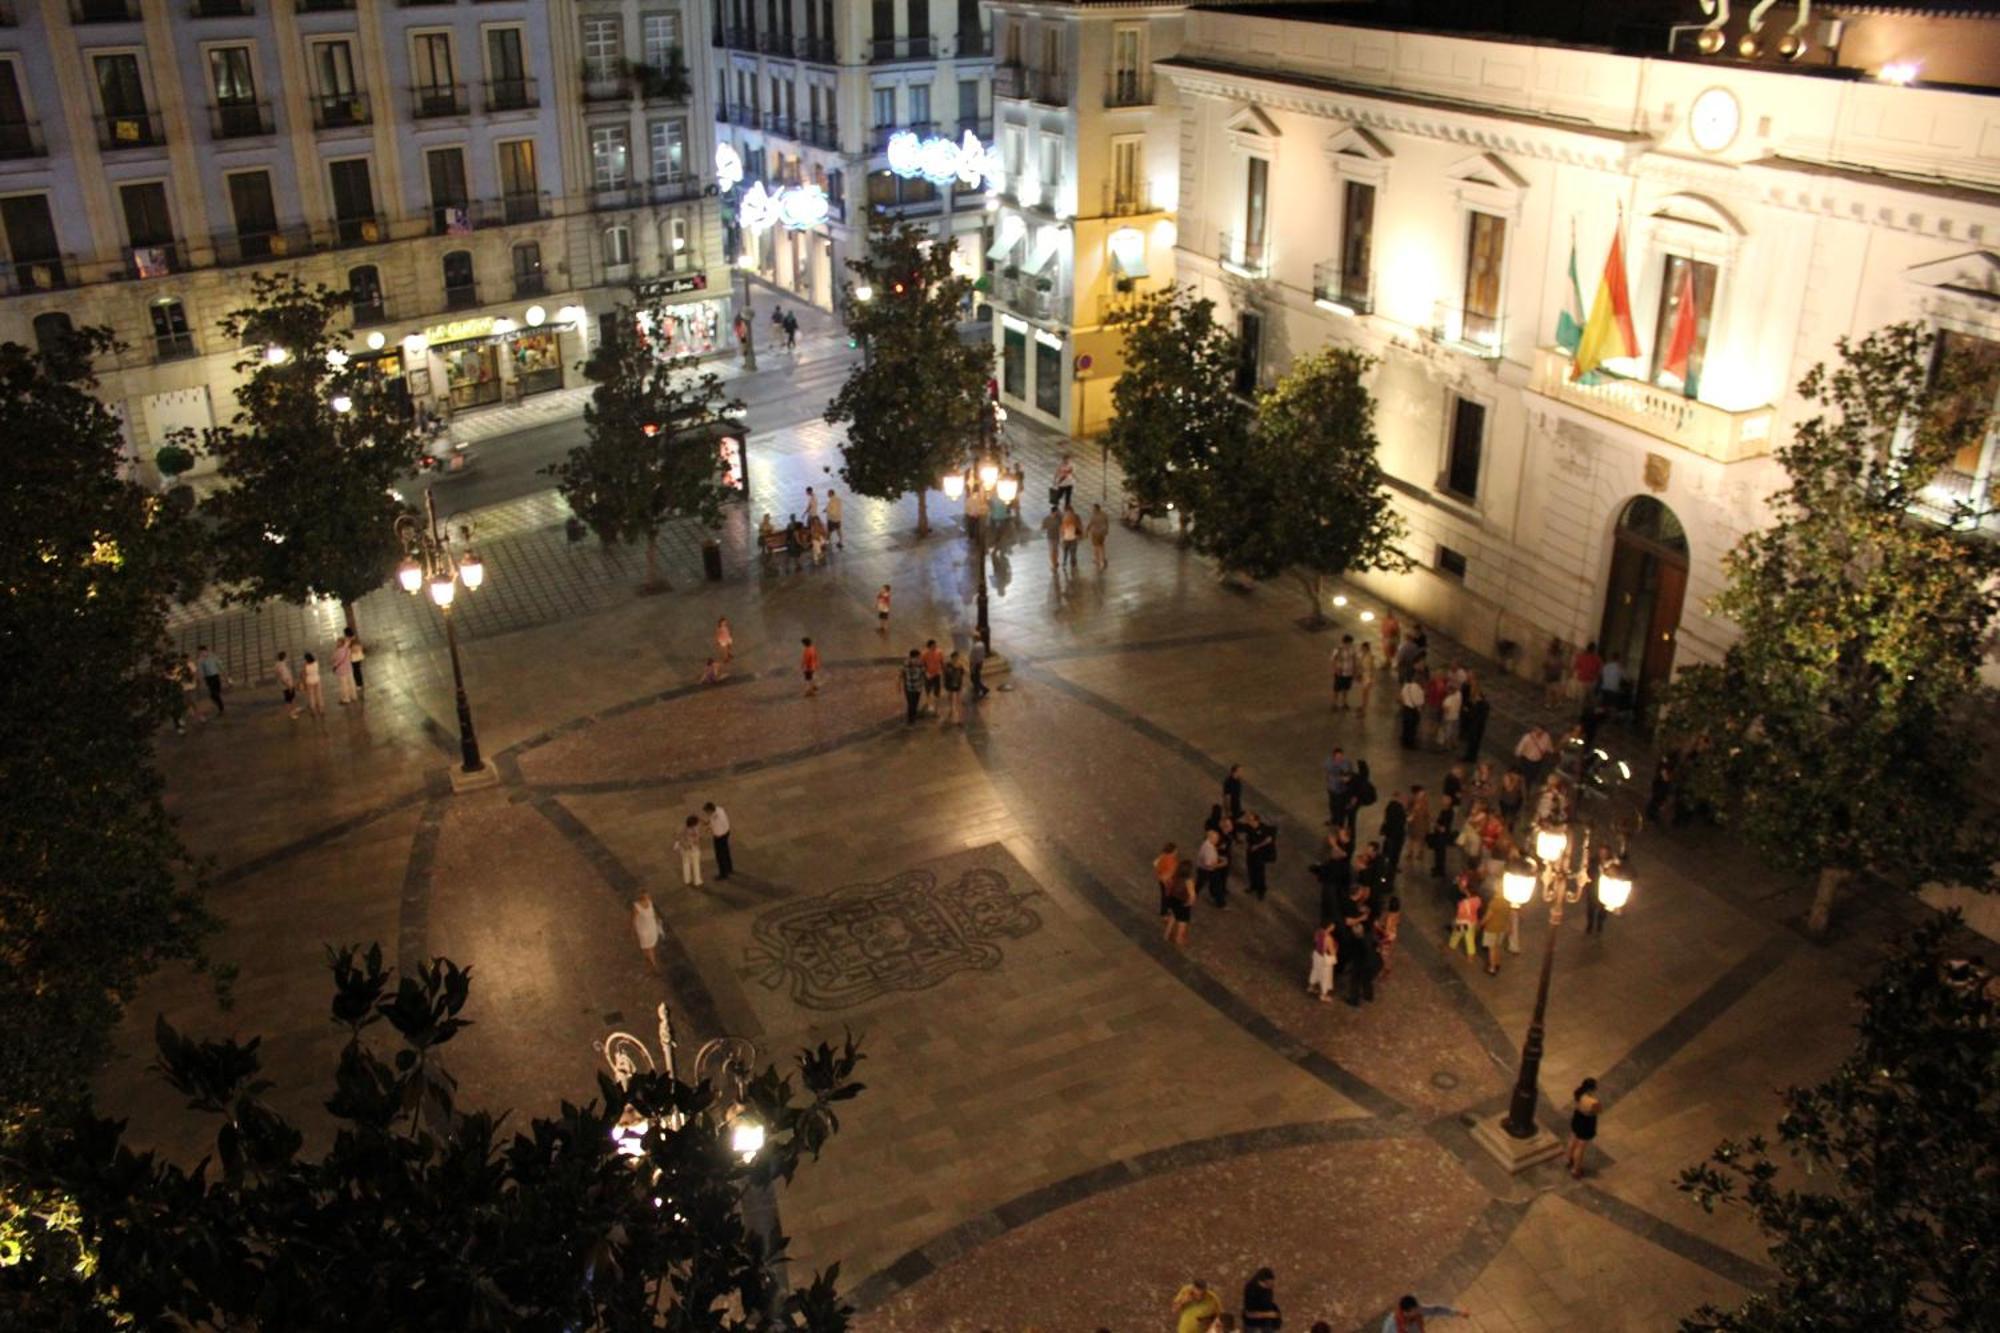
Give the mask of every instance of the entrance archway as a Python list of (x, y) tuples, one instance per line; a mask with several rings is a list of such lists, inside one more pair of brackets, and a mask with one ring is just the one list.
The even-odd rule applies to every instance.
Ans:
[(1619, 657), (1642, 705), (1670, 680), (1689, 567), (1688, 545), (1683, 528), (1671, 509), (1651, 496), (1637, 496), (1627, 503), (1618, 519), (1599, 637), (1600, 648), (1606, 659)]

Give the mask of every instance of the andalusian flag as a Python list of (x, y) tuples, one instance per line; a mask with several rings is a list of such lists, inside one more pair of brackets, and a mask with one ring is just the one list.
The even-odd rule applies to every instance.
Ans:
[(1698, 398), (1698, 375), (1692, 368), (1692, 353), (1697, 337), (1697, 310), (1693, 278), (1694, 266), (1691, 261), (1680, 264), (1680, 280), (1677, 285), (1673, 326), (1661, 366), (1662, 371), (1674, 375), (1682, 381), (1684, 395), (1689, 398)]
[(1605, 361), (1614, 357), (1633, 357), (1638, 353), (1622, 251), (1622, 223), (1615, 233), (1602, 275), (1573, 362), (1570, 378), (1574, 381), (1597, 370)]
[(1584, 314), (1578, 277), (1574, 221), (1572, 227), (1572, 246), (1567, 274), (1568, 280), (1565, 304), (1559, 315), (1555, 337), (1557, 346), (1574, 358), (1577, 352), (1583, 332)]

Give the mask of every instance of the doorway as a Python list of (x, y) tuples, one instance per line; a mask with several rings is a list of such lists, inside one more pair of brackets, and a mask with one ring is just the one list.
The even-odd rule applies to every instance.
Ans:
[(1643, 709), (1671, 677), (1689, 566), (1688, 547), (1684, 530), (1671, 509), (1651, 496), (1637, 496), (1625, 505), (1617, 523), (1599, 641), (1605, 660), (1618, 657), (1633, 688), (1637, 706)]

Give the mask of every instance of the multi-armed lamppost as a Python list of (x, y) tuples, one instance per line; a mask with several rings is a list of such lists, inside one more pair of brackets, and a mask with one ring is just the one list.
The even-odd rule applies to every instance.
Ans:
[(440, 529), (432, 491), (426, 490), (424, 519), (408, 513), (397, 517), (394, 528), (407, 554), (397, 573), (404, 590), (414, 595), (427, 586), (431, 597), (442, 613), (454, 680), (458, 720), (461, 736), (462, 774), (472, 775), (484, 772), (462, 672), (453, 616), (456, 587), (460, 582), (471, 592), (483, 585), (485, 573), (483, 562), (470, 548), (470, 524), (461, 524), (461, 541), (466, 548), (462, 555), (453, 550), (448, 523)]
[(975, 542), (977, 634), (989, 653), (989, 671), (993, 670), (986, 571), (991, 504), (996, 498), (1002, 505), (1013, 505), (1018, 498), (1022, 479), (1018, 470), (1010, 471), (991, 453), (982, 453), (978, 460), (961, 471), (948, 472), (940, 479), (940, 488), (953, 503), (966, 496), (976, 496), (986, 503), (986, 510), (973, 516), (972, 530)]
[[(1550, 908), (1536, 1000), (1507, 1114), (1500, 1122), (1481, 1121), (1473, 1136), (1510, 1171), (1516, 1172), (1561, 1154), (1561, 1139), (1536, 1124), (1539, 1071), (1545, 1044), (1545, 1022), (1556, 944), (1566, 906), (1581, 900), (1589, 886), (1593, 829), (1581, 820), (1582, 788), (1572, 792), (1567, 824), (1547, 823), (1535, 828), (1533, 858), (1519, 857), (1509, 864), (1502, 878), (1502, 894), (1517, 909), (1527, 906), (1538, 893)], [(1619, 911), (1629, 899), (1634, 885), (1620, 861), (1606, 857), (1598, 867), (1598, 900), (1607, 911)]]

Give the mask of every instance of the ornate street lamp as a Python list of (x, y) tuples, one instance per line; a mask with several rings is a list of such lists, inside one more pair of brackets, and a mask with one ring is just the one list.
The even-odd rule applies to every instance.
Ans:
[(757, 371), (757, 365), (754, 347), (756, 329), (754, 313), (751, 303), (751, 293), (749, 275), (756, 262), (753, 254), (746, 248), (737, 256), (737, 272), (741, 276), (743, 292), (740, 309), (745, 322), (746, 335), (743, 346), (743, 362), (745, 373)]
[[(746, 1089), (755, 1069), (759, 1048), (747, 1038), (724, 1036), (708, 1040), (696, 1053), (692, 1074), (695, 1085), (712, 1078), (726, 1098), (720, 1102), (722, 1121), (730, 1128), (730, 1147), (746, 1164), (752, 1161), (765, 1145), (768, 1131), (747, 1108)], [(628, 1032), (615, 1032), (594, 1046), (607, 1063), (618, 1086), (623, 1090), (637, 1072), (663, 1070), (669, 1078), (678, 1078), (674, 1056), (679, 1044), (674, 1040), (669, 1012), (664, 1002), (657, 1006), (660, 1059), (656, 1064), (650, 1047)], [(649, 1126), (646, 1117), (628, 1104), (611, 1133), (620, 1154), (633, 1157), (644, 1156), (643, 1138)], [(662, 1122), (665, 1128), (675, 1132), (685, 1124), (685, 1116), (675, 1111)]]
[(424, 519), (410, 513), (398, 516), (394, 528), (407, 554), (397, 573), (403, 590), (413, 595), (425, 586), (442, 614), (452, 668), (461, 741), (462, 768), (452, 776), (456, 785), (468, 779), (493, 778), (481, 758), (462, 672), (453, 613), (457, 585), (462, 583), (468, 591), (476, 591), (484, 584), (484, 564), (470, 548), (470, 523), (460, 524), (461, 541), (467, 548), (461, 555), (453, 549), (449, 534), (451, 523), (439, 526), (433, 492), (426, 490)]
[(985, 506), (974, 518), (972, 526), (975, 545), (977, 637), (989, 652), (985, 672), (997, 674), (1003, 665), (992, 652), (986, 572), (991, 503), (997, 499), (1002, 505), (1013, 505), (1019, 497), (1022, 478), (1020, 470), (1009, 470), (992, 454), (983, 452), (979, 458), (961, 470), (946, 473), (940, 480), (940, 487), (948, 501), (957, 502), (962, 498), (977, 497)]

